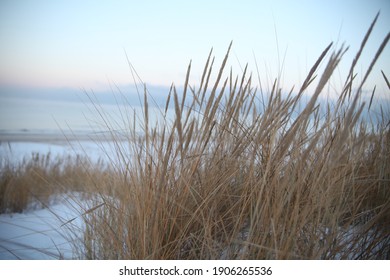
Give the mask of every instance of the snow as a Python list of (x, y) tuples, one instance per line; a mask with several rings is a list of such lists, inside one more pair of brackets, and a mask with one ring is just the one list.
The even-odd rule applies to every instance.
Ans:
[(82, 214), (88, 201), (82, 198), (80, 193), (68, 193), (51, 197), (51, 202), (48, 208), (28, 210), (23, 213), (4, 214), (0, 215), (0, 259), (23, 259), (27, 260), (32, 259), (73, 259), (78, 257), (77, 253), (81, 250), (74, 247), (78, 240), (82, 240), (83, 232), (83, 221)]

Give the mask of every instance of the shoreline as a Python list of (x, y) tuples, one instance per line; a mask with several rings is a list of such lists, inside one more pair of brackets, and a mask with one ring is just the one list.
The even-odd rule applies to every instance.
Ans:
[(102, 142), (111, 141), (119, 141), (128, 140), (128, 138), (124, 136), (114, 132), (112, 133), (108, 131), (106, 132), (95, 132), (91, 131), (75, 132), (48, 131), (41, 131), (43, 132), (35, 131), (0, 131), (0, 144), (3, 142), (22, 142), (45, 143), (64, 143), (76, 141), (104, 141)]

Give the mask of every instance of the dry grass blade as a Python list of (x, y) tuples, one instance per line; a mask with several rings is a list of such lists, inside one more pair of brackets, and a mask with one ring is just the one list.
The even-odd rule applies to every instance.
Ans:
[(382, 42), (377, 51), (372, 61), (371, 62), (369, 67), (365, 74), (365, 75), (357, 91), (359, 93), (361, 90), (368, 77), (370, 74), (373, 67), (376, 63), (376, 62), (385, 48), (390, 38), (390, 31)]
[[(378, 12), (370, 26), (364, 37), (359, 50), (356, 55), (352, 63), (348, 76), (346, 80), (346, 84), (350, 82), (352, 78), (354, 69), (358, 61), (371, 33), (373, 29), (380, 14), (380, 12)], [(346, 85), (343, 87), (346, 88)]]
[(371, 95), (370, 102), (369, 103), (368, 110), (370, 110), (374, 96), (376, 88), (376, 87), (375, 85)]
[(222, 76), (226, 62), (227, 62), (231, 47), (232, 47), (233, 42), (231, 42), (228, 48), (228, 50), (223, 61), (218, 74), (216, 81), (212, 90), (212, 93), (216, 94), (215, 93), (219, 84), (219, 82)]
[(313, 76), (318, 67), (332, 46), (333, 44), (333, 42), (329, 44), (321, 54), (317, 60), (312, 67), (304, 82), (303, 83), (299, 92), (299, 94), (300, 96), (311, 83), (313, 80)]
[[(210, 59), (212, 54), (213, 48), (211, 48), (211, 49), (206, 62), (202, 75), (198, 92), (197, 96), (198, 94), (199, 96), (201, 92), (205, 82), (205, 78), (207, 73), (207, 71), (209, 68)], [(205, 88), (207, 88), (208, 79), (207, 78)], [(200, 102), (199, 105), (201, 105)]]
[(169, 103), (170, 105), (170, 100), (174, 85), (173, 87), (173, 83), (170, 88), (169, 93), (167, 98), (166, 103), (164, 114), (164, 119), (166, 119), (166, 115), (168, 111)]
[(178, 134), (179, 139), (178, 139), (181, 152), (182, 152), (183, 144), (183, 132), (181, 119), (182, 117), (182, 112), (180, 108), (180, 104), (179, 102), (177, 93), (175, 87), (174, 90), (174, 101), (176, 117), (175, 122)]
[(390, 89), (390, 84), (385, 74), (384, 73), (382, 69), (381, 72), (386, 83), (389, 89)]
[(188, 66), (185, 82), (184, 84), (183, 95), (181, 106), (181, 110), (182, 112), (185, 104), (185, 101), (187, 93), (188, 84), (189, 82), (189, 78), (191, 70), (191, 61)]

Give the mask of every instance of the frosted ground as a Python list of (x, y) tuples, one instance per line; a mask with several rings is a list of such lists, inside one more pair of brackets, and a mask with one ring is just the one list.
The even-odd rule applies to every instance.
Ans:
[(82, 211), (82, 206), (76, 203), (74, 199), (78, 194), (65, 194), (60, 196), (52, 197), (49, 208), (39, 209), (38, 208), (28, 209), (23, 213), (4, 214), (0, 215), (0, 224), (1, 228), (0, 237), (0, 259), (72, 259), (76, 257), (77, 251), (75, 245), (82, 236), (83, 221), (80, 215)]

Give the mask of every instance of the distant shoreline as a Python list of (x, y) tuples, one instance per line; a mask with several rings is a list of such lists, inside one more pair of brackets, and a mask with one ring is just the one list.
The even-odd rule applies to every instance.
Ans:
[(0, 131), (0, 142), (29, 142), (48, 143), (48, 142), (55, 143), (62, 143), (72, 141), (105, 141), (122, 140), (126, 140), (126, 137), (115, 134), (115, 136), (109, 132), (95, 132), (91, 131), (75, 132), (48, 131), (47, 131)]

